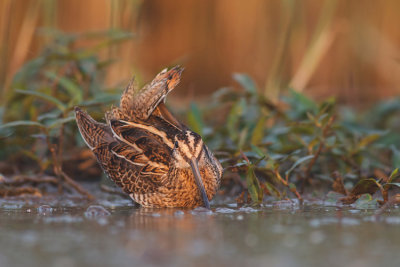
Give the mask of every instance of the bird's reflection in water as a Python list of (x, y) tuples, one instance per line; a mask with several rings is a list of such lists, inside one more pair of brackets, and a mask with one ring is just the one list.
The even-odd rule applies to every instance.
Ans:
[(182, 260), (184, 264), (184, 258), (177, 259), (177, 255), (185, 255), (192, 257), (206, 258), (207, 254), (211, 253), (213, 248), (209, 244), (215, 244), (218, 239), (222, 235), (220, 225), (216, 223), (214, 212), (203, 208), (199, 208), (194, 210), (186, 209), (162, 209), (140, 208), (134, 210), (127, 219), (126, 223), (127, 233), (125, 242), (125, 246), (128, 252), (140, 257), (146, 263), (152, 263), (156, 264), (168, 262), (172, 264)]

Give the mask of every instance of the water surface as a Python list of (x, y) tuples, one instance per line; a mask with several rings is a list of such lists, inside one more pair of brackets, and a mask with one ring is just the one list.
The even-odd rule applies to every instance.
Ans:
[(147, 209), (135, 207), (130, 200), (117, 197), (102, 197), (94, 203), (88, 203), (79, 198), (6, 199), (0, 200), (0, 266), (190, 266), (370, 266), (400, 266), (400, 209), (395, 207), (387, 211), (379, 218), (374, 217), (376, 209), (359, 209), (352, 207), (340, 207), (322, 202), (308, 202), (303, 205), (291, 201), (271, 202), (260, 207), (239, 207), (234, 203), (225, 203), (221, 205), (214, 205), (212, 211), (201, 209), (190, 210), (178, 209)]

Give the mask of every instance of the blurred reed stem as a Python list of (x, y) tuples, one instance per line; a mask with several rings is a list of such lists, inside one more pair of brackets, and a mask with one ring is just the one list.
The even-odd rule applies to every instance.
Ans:
[(281, 89), (285, 87), (285, 80), (284, 74), (288, 56), (288, 48), (294, 26), (295, 11), (298, 7), (298, 1), (292, 0), (285, 0), (287, 1), (282, 1), (283, 5), (281, 12), (282, 14), (280, 24), (284, 30), (281, 32), (280, 37), (277, 43), (277, 50), (273, 59), (271, 64), (271, 68), (267, 78), (265, 88), (264, 95), (272, 101), (274, 102), (278, 100)]
[(332, 44), (336, 34), (336, 30), (332, 27), (332, 19), (336, 9), (336, 0), (325, 0), (324, 5), (319, 17), (318, 23), (315, 30), (307, 50), (305, 53), (300, 65), (299, 65), (298, 69), (290, 83), (290, 87), (297, 91), (302, 92), (308, 83), (322, 59), (325, 56)]
[(2, 99), (4, 99), (10, 89), (12, 78), (18, 69), (23, 64), (26, 59), (31, 47), (34, 34), (37, 27), (40, 11), (42, 5), (42, 1), (28, 1), (28, 6), (17, 37), (15, 44), (14, 50), (9, 61), (7, 72), (4, 84), (3, 93)]
[[(4, 95), (3, 93), (5, 81), (7, 77), (8, 60), (9, 56), (8, 51), (11, 44), (9, 43), (10, 27), (10, 18), (11, 12), (12, 0), (4, 0), (0, 2), (0, 59), (1, 57), (0, 66), (0, 91), (1, 99), (4, 99)], [(0, 100), (0, 103), (4, 100)]]

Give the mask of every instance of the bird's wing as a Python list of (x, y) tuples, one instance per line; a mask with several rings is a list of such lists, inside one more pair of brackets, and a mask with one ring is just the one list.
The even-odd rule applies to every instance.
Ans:
[(169, 168), (172, 150), (164, 141), (165, 140), (153, 132), (162, 133), (162, 131), (157, 129), (153, 126), (119, 120), (113, 120), (109, 123), (115, 139), (119, 141), (118, 143), (110, 148), (111, 152), (116, 156), (124, 159), (133, 165), (137, 166), (141, 169), (139, 175), (163, 175), (167, 173)]
[(94, 153), (102, 168), (117, 185), (123, 188), (125, 192), (130, 193), (134, 192), (138, 193), (155, 192), (164, 182), (169, 169), (170, 155), (170, 149), (143, 129), (124, 124), (118, 120), (110, 121), (106, 124), (96, 122), (90, 115), (76, 107), (76, 118), (79, 129), (83, 138), (89, 147)]
[(153, 80), (152, 82), (146, 85), (141, 90), (136, 88), (133, 78), (128, 86), (122, 94), (119, 108), (123, 114), (131, 120), (137, 120), (146, 121), (161, 102), (164, 101), (168, 93), (173, 90), (180, 81), (180, 79), (183, 68), (177, 66), (169, 70), (165, 69), (158, 74)]

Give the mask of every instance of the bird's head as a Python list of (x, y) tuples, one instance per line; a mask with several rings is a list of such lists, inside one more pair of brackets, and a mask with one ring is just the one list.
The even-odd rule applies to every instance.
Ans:
[(179, 168), (191, 168), (198, 188), (206, 208), (210, 209), (209, 201), (206, 193), (204, 185), (203, 180), (200, 173), (198, 164), (204, 147), (202, 139), (200, 135), (194, 132), (190, 131), (185, 131), (175, 136), (174, 144), (173, 155), (176, 161), (176, 166)]

